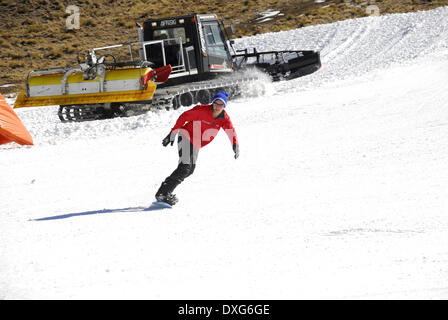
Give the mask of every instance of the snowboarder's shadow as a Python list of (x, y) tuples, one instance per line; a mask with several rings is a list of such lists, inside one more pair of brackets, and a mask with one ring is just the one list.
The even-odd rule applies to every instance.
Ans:
[(30, 221), (42, 221), (53, 220), (64, 219), (73, 217), (100, 214), (116, 213), (123, 212), (131, 212), (150, 211), (154, 210), (147, 207), (130, 207), (128, 208), (112, 209), (108, 209), (89, 211), (82, 212), (76, 213), (71, 213), (53, 216), (44, 217), (35, 219), (30, 219)]

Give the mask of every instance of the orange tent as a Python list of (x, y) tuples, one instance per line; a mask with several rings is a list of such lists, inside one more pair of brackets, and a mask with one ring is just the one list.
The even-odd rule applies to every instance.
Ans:
[(30, 134), (21, 121), (17, 115), (11, 107), (6, 101), (2, 94), (0, 94), (0, 145), (7, 143), (15, 142), (22, 145), (33, 145), (33, 140)]

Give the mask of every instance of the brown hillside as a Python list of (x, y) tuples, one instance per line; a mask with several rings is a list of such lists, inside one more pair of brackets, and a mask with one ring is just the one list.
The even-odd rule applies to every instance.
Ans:
[[(25, 0), (20, 3), (14, 0), (0, 0), (0, 85), (15, 83), (16, 87), (0, 88), (1, 93), (15, 92), (24, 87), (25, 76), (32, 70), (75, 64), (77, 52), (83, 52), (92, 47), (137, 40), (135, 22), (141, 22), (149, 18), (164, 17), (193, 13), (216, 13), (221, 17), (233, 20), (238, 31), (235, 37), (290, 29), (317, 24), (328, 23), (350, 18), (367, 16), (366, 8), (369, 3), (377, 5), (381, 14), (433, 9), (439, 6), (448, 5), (448, 0), (329, 0), (323, 3), (316, 3), (312, 0), (220, 0), (210, 1), (176, 0), (138, 0), (134, 1), (118, 0)], [(66, 29), (67, 6), (74, 4), (80, 8), (80, 29), (70, 30)], [(278, 10), (283, 14), (272, 21), (261, 23), (252, 23), (258, 17), (258, 13), (269, 9)]]

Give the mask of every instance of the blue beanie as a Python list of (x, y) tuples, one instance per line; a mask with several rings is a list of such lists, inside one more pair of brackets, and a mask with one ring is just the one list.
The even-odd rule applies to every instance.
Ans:
[(224, 91), (219, 91), (212, 99), (212, 104), (217, 100), (219, 100), (223, 102), (224, 103), (224, 107), (226, 107), (227, 103), (227, 98), (228, 100), (229, 95), (228, 93)]

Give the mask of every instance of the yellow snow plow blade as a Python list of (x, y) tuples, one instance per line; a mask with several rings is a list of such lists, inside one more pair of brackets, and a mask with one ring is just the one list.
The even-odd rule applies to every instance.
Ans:
[(59, 105), (87, 104), (98, 103), (121, 102), (126, 102), (151, 100), (154, 94), (156, 88), (156, 84), (152, 82), (148, 82), (146, 89), (142, 90), (137, 90), (113, 92), (108, 92), (84, 94), (62, 95), (49, 96), (27, 97), (25, 95), (25, 91), (20, 92), (14, 104), (14, 108)]
[(82, 73), (78, 70), (73, 70), (61, 72), (48, 72), (38, 75), (32, 72), (27, 79), (27, 90), (21, 92), (18, 96), (14, 105), (15, 108), (57, 105), (75, 105), (120, 102), (147, 101), (152, 99), (157, 86), (153, 81), (149, 81), (150, 77), (154, 70), (148, 67), (146, 68), (136, 68), (112, 70), (108, 70), (104, 71), (102, 76), (98, 75), (93, 80), (85, 80)]

